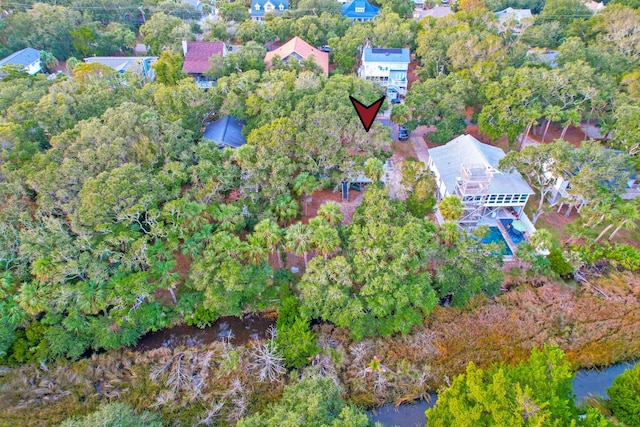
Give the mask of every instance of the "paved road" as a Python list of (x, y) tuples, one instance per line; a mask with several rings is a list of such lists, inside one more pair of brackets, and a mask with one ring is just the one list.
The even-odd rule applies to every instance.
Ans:
[(396, 125), (392, 123), (390, 119), (385, 117), (379, 117), (374, 120), (390, 128), (391, 130), (391, 135), (393, 141), (397, 140), (397, 127)]

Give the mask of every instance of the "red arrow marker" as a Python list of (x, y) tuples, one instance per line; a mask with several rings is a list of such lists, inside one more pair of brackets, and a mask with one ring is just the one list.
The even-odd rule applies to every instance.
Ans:
[(359, 101), (354, 98), (350, 96), (349, 97), (363, 125), (366, 132), (370, 130), (374, 120), (380, 109), (385, 98), (384, 96), (377, 100), (369, 106), (366, 106)]

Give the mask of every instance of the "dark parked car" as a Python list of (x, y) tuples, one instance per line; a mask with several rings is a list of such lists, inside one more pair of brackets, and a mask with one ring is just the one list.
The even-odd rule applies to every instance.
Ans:
[(409, 139), (409, 134), (405, 126), (399, 126), (398, 139), (401, 141), (405, 141)]
[(319, 50), (323, 52), (330, 53), (331, 51), (330, 47), (326, 45), (318, 47)]

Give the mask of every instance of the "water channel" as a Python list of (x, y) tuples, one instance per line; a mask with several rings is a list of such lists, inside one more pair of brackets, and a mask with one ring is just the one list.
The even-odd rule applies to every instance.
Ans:
[[(218, 319), (211, 327), (200, 329), (194, 326), (179, 326), (150, 333), (141, 338), (135, 348), (144, 351), (162, 347), (173, 347), (184, 346), (195, 347), (204, 345), (227, 338), (232, 342), (239, 345), (244, 344), (253, 339), (266, 339), (270, 328), (275, 325), (277, 314), (273, 313), (247, 315), (242, 318), (234, 317), (225, 317)], [(436, 393), (431, 393), (428, 399), (418, 401), (412, 404), (404, 404), (396, 408), (391, 403), (366, 412), (372, 421), (380, 422), (385, 427), (397, 426), (402, 427), (408, 427), (425, 426), (426, 421), (424, 411), (435, 404), (437, 399)], [(601, 369), (583, 369), (577, 371), (573, 383), (573, 390), (578, 402), (590, 395), (598, 395), (606, 397), (606, 390), (617, 376), (636, 365), (640, 360), (629, 362), (624, 362)]]
[(246, 315), (241, 318), (229, 316), (223, 317), (214, 322), (212, 326), (202, 329), (195, 326), (182, 325), (149, 333), (145, 335), (140, 339), (135, 347), (137, 350), (146, 351), (161, 347), (175, 348), (179, 346), (196, 347), (212, 343), (226, 338), (236, 345), (245, 344), (253, 339), (266, 339), (269, 328), (275, 325), (277, 313), (267, 313), (265, 314), (252, 314)]
[[(436, 404), (437, 397), (436, 393), (432, 393), (429, 400), (421, 400), (413, 404), (407, 404), (401, 405), (396, 409), (393, 404), (387, 404), (373, 410), (368, 411), (368, 415), (371, 420), (379, 422), (386, 427), (396, 426), (401, 427), (421, 427), (425, 426), (426, 422), (424, 411)], [(577, 371), (572, 386), (577, 402), (579, 402), (590, 395), (598, 395), (607, 398), (606, 389), (610, 387), (614, 379), (624, 371), (633, 368), (639, 361), (635, 361), (619, 363), (602, 369), (582, 369)]]

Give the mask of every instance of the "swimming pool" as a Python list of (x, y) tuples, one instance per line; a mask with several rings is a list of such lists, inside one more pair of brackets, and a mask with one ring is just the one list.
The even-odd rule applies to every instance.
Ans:
[(485, 237), (481, 240), (483, 244), (496, 243), (502, 243), (503, 246), (502, 253), (503, 256), (509, 256), (513, 255), (513, 254), (506, 242), (499, 228), (494, 226), (490, 226), (489, 231)]
[(516, 245), (525, 240), (525, 238), (523, 234), (522, 233), (511, 226), (513, 219), (500, 219), (500, 220), (509, 234), (511, 238), (511, 239)]

